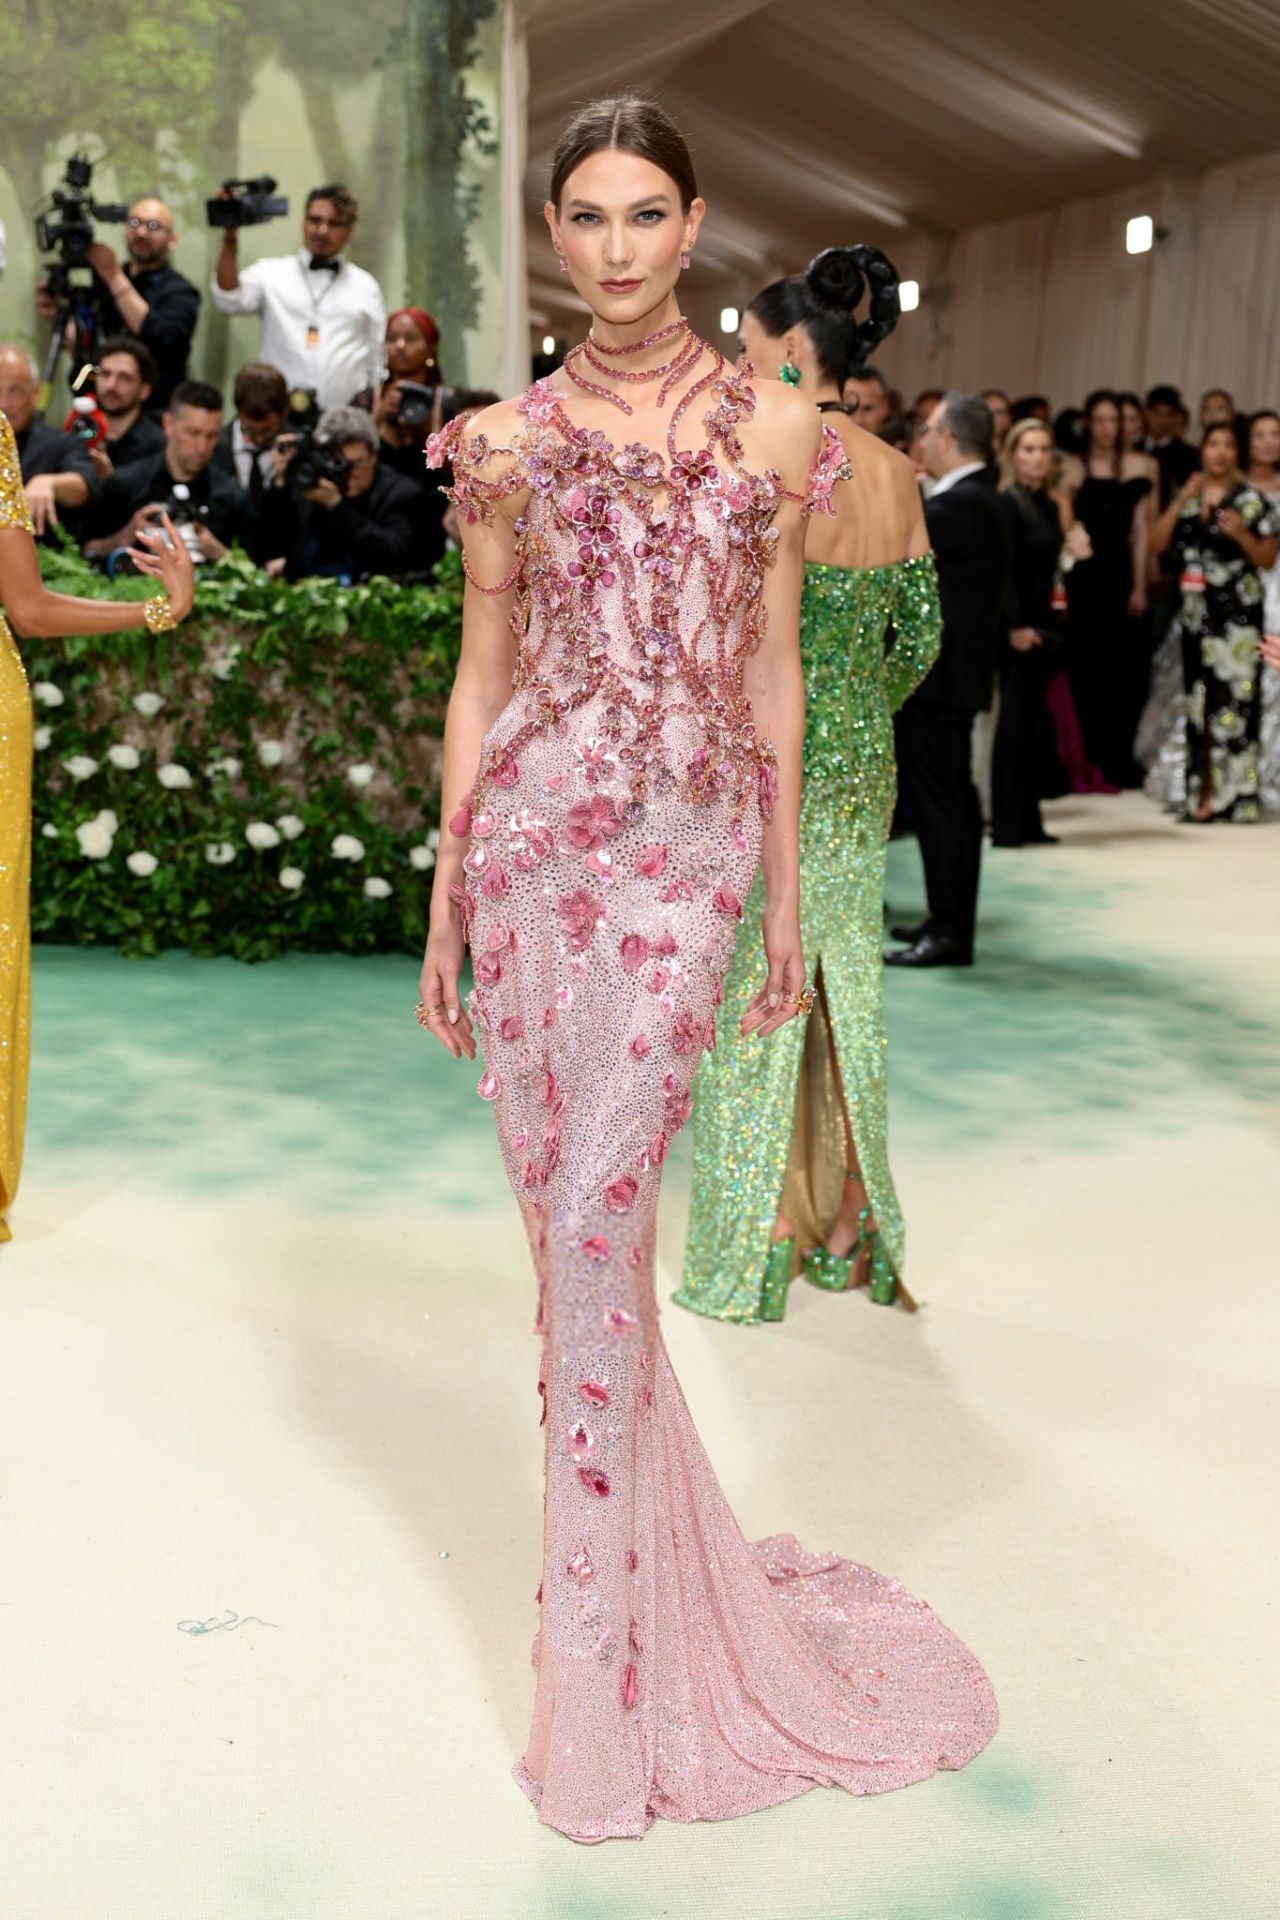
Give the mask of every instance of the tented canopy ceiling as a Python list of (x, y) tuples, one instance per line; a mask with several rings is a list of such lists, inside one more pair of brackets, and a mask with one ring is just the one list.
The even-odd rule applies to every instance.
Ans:
[(796, 269), (824, 245), (864, 239), (893, 248), (1137, 185), (1169, 173), (1192, 174), (1276, 146), (1274, 89), (1280, 72), (1280, 6), (1269, 0), (1018, 0), (631, 0), (527, 0), (530, 101), (527, 177), (531, 306), (537, 324), (570, 327), (575, 299), (553, 267), (540, 215), (553, 144), (576, 102), (629, 87), (655, 93), (689, 137), (710, 211), (684, 298), (703, 327), (720, 304), (739, 300), (775, 274)]

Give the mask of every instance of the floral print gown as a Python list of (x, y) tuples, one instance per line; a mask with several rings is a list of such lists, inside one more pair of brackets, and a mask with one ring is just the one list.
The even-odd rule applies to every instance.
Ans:
[[(774, 791), (773, 751), (757, 737), (742, 686), (743, 661), (760, 634), (781, 480), (746, 470), (736, 427), (755, 405), (747, 372), (708, 385), (699, 444), (668, 456), (573, 426), (553, 381), (538, 382), (519, 403), (524, 426), (500, 449), (459, 421), (429, 443), (428, 460), (453, 463), (453, 499), (465, 521), (490, 521), (500, 498), (521, 495), (514, 583), (518, 657), (514, 697), (484, 740), (474, 791), (450, 826), (469, 840), (459, 902), (474, 963), (473, 1010), (485, 1062), (478, 1093), (493, 1104), (504, 1163), (525, 1215), (538, 1282), (546, 1515), (533, 1727), (516, 1777), (547, 1823), (581, 1841), (643, 1834), (653, 1819), (720, 1819), (777, 1803), (824, 1783), (863, 1793), (898, 1787), (972, 1758), (995, 1730), (994, 1696), (976, 1661), (928, 1608), (894, 1581), (784, 1536), (747, 1544), (713, 1475), (663, 1347), (655, 1295), (655, 1223), (662, 1163), (691, 1110), (690, 1088), (701, 1051), (716, 1044), (716, 1010)], [(831, 435), (815, 470), (808, 507), (825, 506), (844, 454)]]
[[(1262, 680), (1259, 648), (1263, 613), (1263, 588), (1258, 572), (1233, 539), (1218, 528), (1215, 512), (1202, 521), (1198, 503), (1192, 501), (1175, 523), (1173, 543), (1181, 562), (1181, 622), (1186, 693), (1186, 812), (1196, 814), (1207, 783), (1214, 819), (1255, 820), (1259, 817), (1259, 742)], [(1280, 530), (1268, 502), (1251, 484), (1240, 482), (1224, 497), (1219, 508), (1235, 508), (1255, 536), (1266, 537)]]

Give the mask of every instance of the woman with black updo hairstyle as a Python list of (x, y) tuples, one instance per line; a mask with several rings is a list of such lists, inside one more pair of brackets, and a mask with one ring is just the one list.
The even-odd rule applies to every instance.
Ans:
[[(911, 460), (859, 426), (841, 390), (898, 320), (897, 274), (885, 256), (869, 246), (823, 251), (804, 274), (771, 284), (748, 305), (741, 330), (744, 355), (813, 402), (846, 448), (852, 477), (834, 496), (835, 517), (807, 527), (801, 614), (801, 654), (807, 687), (800, 832), (802, 939), (818, 996), (809, 1027), (781, 1031), (769, 1049), (722, 1048), (704, 1062), (696, 1088), (693, 1205), (679, 1304), (738, 1323), (781, 1319), (795, 1271), (823, 1290), (842, 1291), (869, 1283), (872, 1301), (914, 1306), (902, 1285), (903, 1221), (889, 1166), (881, 950), (885, 850), (896, 790), (892, 714), (921, 681), (939, 651), (938, 582)], [(748, 1002), (762, 962), (753, 904), (743, 925), (725, 988), (726, 1010), (735, 1017)], [(716, 1175), (728, 1163), (732, 1181)]]

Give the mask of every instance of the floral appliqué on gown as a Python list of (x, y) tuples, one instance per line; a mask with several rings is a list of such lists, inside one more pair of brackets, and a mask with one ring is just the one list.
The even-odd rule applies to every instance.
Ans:
[[(756, 404), (748, 370), (698, 384), (708, 400), (701, 448), (673, 440), (670, 457), (573, 426), (554, 381), (537, 382), (519, 402), (525, 425), (500, 449), (459, 420), (428, 444), (431, 465), (453, 464), (453, 499), (466, 521), (490, 521), (501, 498), (523, 495), (512, 575), (480, 590), (514, 593), (515, 695), (484, 740), (475, 788), (449, 826), (469, 840), (460, 905), (474, 965), (473, 1011), (506, 1169), (523, 1209), (537, 1274), (545, 1460), (544, 1551), (534, 1724), (516, 1776), (548, 1824), (579, 1840), (642, 1835), (654, 1819), (722, 1819), (778, 1803), (823, 1783), (862, 1793), (893, 1789), (973, 1758), (995, 1731), (995, 1700), (979, 1664), (928, 1608), (896, 1582), (830, 1554), (808, 1554), (788, 1535), (746, 1543), (704, 1453), (662, 1343), (655, 1294), (655, 1227), (662, 1163), (691, 1110), (690, 1088), (701, 1051), (716, 1044), (716, 1010), (774, 793), (774, 755), (757, 735), (742, 684), (744, 660), (760, 637), (782, 480), (746, 470), (737, 427)], [(827, 510), (844, 451), (828, 434), (804, 506)]]

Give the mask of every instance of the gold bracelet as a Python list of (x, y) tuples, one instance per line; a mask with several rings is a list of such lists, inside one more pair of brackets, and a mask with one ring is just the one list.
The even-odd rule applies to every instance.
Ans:
[(142, 610), (147, 629), (153, 635), (173, 629), (178, 623), (173, 613), (168, 594), (160, 593), (144, 602)]

